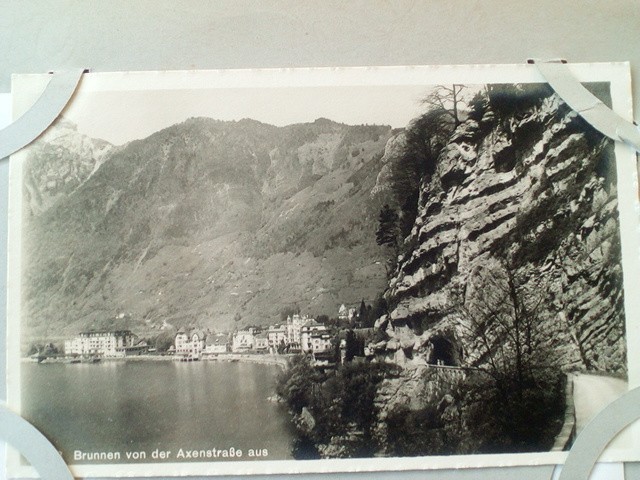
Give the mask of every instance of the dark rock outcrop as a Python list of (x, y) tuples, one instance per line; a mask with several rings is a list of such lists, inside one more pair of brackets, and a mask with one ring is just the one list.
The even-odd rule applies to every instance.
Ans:
[(450, 343), (450, 357), (463, 365), (478, 365), (484, 362), (479, 347), (471, 340), (464, 341), (465, 320), (459, 311), (475, 290), (486, 288), (480, 273), (490, 271), (497, 264), (506, 265), (525, 280), (522, 288), (533, 296), (544, 294), (545, 314), (540, 317), (547, 335), (545, 342), (557, 353), (556, 362), (563, 368), (583, 368), (611, 371), (625, 371), (624, 316), (614, 161), (611, 144), (594, 131), (555, 96), (547, 96), (508, 115), (502, 115), (488, 107), (479, 120), (468, 119), (459, 126), (439, 157), (435, 174), (425, 180), (421, 189), (418, 215), (411, 233), (405, 240), (405, 253), (400, 257), (386, 296), (390, 306), (390, 315), (377, 322), (391, 338), (387, 344), (388, 357), (394, 358), (411, 363), (411, 358), (425, 359), (432, 355), (437, 337)]

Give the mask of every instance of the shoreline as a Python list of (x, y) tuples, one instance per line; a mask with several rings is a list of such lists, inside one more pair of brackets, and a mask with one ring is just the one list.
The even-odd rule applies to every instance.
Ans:
[[(286, 368), (289, 360), (293, 355), (269, 354), (230, 353), (229, 353), (219, 354), (213, 356), (207, 356), (200, 359), (199, 362), (236, 362), (253, 363), (278, 366), (284, 369)], [(131, 361), (135, 362), (154, 361), (171, 361), (180, 362), (174, 355), (137, 355), (139, 356), (119, 357), (101, 357), (98, 363), (107, 362), (126, 362)], [(21, 363), (39, 363), (28, 357), (21, 357)], [(66, 362), (54, 360), (55, 361), (41, 362), (43, 364), (67, 364)]]
[(251, 354), (229, 353), (227, 354), (219, 354), (215, 357), (210, 357), (201, 361), (212, 361), (235, 362), (239, 361), (249, 363), (257, 363), (269, 365), (276, 365), (286, 369), (288, 362), (294, 355), (268, 354)]

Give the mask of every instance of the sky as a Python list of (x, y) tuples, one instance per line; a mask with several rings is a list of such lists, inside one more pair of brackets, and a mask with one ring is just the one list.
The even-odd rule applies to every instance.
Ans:
[(322, 117), (350, 125), (369, 124), (389, 125), (395, 128), (404, 127), (413, 119), (426, 110), (421, 101), (430, 91), (430, 87), (423, 85), (399, 85), (391, 86), (272, 87), (268, 88), (233, 88), (166, 90), (105, 91), (83, 93), (81, 89), (62, 115), (77, 124), (79, 131), (94, 138), (100, 138), (117, 145), (136, 139), (145, 138), (157, 131), (183, 121), (191, 117), (208, 117), (220, 120), (237, 120), (249, 118), (277, 126), (314, 121)]

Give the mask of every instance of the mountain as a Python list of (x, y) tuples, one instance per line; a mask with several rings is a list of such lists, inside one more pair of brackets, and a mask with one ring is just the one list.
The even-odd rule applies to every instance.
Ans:
[[(417, 358), (459, 365), (485, 367), (501, 348), (507, 357), (515, 359), (519, 350), (532, 357), (536, 349), (554, 356), (546, 358), (563, 369), (584, 369), (623, 373), (626, 369), (625, 328), (619, 231), (613, 146), (550, 92), (529, 95), (526, 91), (506, 102), (497, 93), (493, 101), (479, 102), (469, 118), (459, 125), (438, 157), (434, 174), (423, 179), (417, 217), (386, 291), (390, 312), (376, 322), (390, 337), (378, 347), (400, 363)], [(517, 330), (525, 327), (536, 329), (536, 339), (528, 330), (524, 346)], [(496, 325), (510, 314), (510, 325)], [(503, 286), (509, 295), (498, 296)]]
[[(375, 243), (377, 216), (385, 196), (370, 196), (378, 175), (385, 146), (392, 133), (388, 126), (349, 126), (325, 119), (280, 128), (248, 119), (232, 122), (193, 118), (118, 148), (79, 136), (72, 125), (65, 121), (36, 144), (27, 163), (27, 188), (24, 215), (24, 313), (26, 338), (67, 336), (88, 328), (130, 328), (139, 333), (156, 331), (167, 323), (177, 326), (192, 324), (218, 329), (280, 321), (280, 311), (296, 306), (307, 313), (334, 315), (341, 303), (372, 302), (385, 288), (384, 250)], [(50, 190), (45, 168), (63, 189)]]
[(30, 157), (24, 173), (24, 185), (26, 192), (26, 199), (31, 214), (37, 215), (48, 209), (59, 199), (69, 195), (91, 176), (105, 160), (113, 150), (114, 146), (103, 140), (93, 139), (78, 132), (76, 125), (64, 118), (56, 122), (56, 127), (48, 130), (30, 148)]

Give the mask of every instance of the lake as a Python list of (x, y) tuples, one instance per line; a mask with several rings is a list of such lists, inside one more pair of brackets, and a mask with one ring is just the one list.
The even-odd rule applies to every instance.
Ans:
[(120, 463), (128, 463), (135, 460), (125, 458), (125, 451), (144, 451), (148, 457), (136, 461), (162, 461), (149, 457), (155, 449), (173, 452), (165, 461), (190, 461), (173, 456), (180, 450), (227, 449), (243, 450), (242, 460), (252, 460), (248, 456), (249, 449), (267, 454), (266, 460), (290, 459), (294, 433), (289, 414), (284, 406), (268, 400), (275, 392), (275, 382), (280, 369), (276, 366), (237, 362), (199, 362), (185, 363), (169, 361), (106, 361), (96, 364), (22, 364), (22, 414), (52, 441), (69, 463), (109, 463), (108, 461), (74, 460), (74, 451), (89, 452), (121, 452)]

